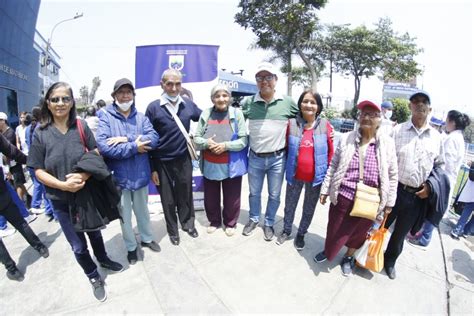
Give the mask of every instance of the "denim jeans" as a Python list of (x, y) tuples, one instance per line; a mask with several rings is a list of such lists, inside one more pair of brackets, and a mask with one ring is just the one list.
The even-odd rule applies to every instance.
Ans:
[(56, 217), (54, 214), (53, 209), (51, 205), (51, 202), (46, 197), (45, 188), (43, 184), (36, 178), (35, 174), (34, 169), (30, 168), (28, 168), (31, 178), (33, 182), (33, 194), (31, 203), (31, 207), (34, 208), (41, 208), (42, 201), (44, 200), (45, 202), (45, 214), (48, 215), (53, 215), (55, 219)]
[(121, 214), (123, 221), (121, 221), (122, 234), (127, 251), (134, 251), (137, 247), (137, 243), (132, 225), (132, 207), (136, 218), (138, 230), (140, 234), (142, 242), (149, 243), (153, 240), (148, 204), (148, 185), (136, 191), (122, 190), (121, 203)]
[(430, 242), (432, 237), (432, 233), (435, 227), (430, 221), (426, 220), (425, 219), (423, 226), (421, 236), (420, 235), (419, 241), (420, 245), (425, 246), (425, 247), (429, 245)]
[(17, 193), (13, 187), (6, 181), (6, 185), (7, 189), (9, 192), (13, 201), (18, 208), (22, 217), (25, 218), (29, 216), (30, 215), (24, 203), (19, 197)]
[(264, 226), (273, 226), (275, 221), (275, 216), (280, 204), (280, 194), (284, 176), (286, 157), (284, 152), (276, 156), (262, 158), (257, 156), (250, 150), (249, 157), (248, 173), (249, 189), (250, 193), (249, 198), (250, 209), (249, 213), (250, 221), (259, 222), (261, 211), (261, 194), (265, 175), (267, 176), (268, 190), (269, 197), (266, 208)]
[(7, 222), (5, 218), (5, 217), (0, 215), (0, 230), (3, 230), (7, 228)]
[[(52, 205), (57, 217), (62, 230), (74, 253), (76, 260), (82, 268), (88, 278), (95, 278), (99, 277), (96, 265), (92, 259), (88, 250), (87, 241), (85, 235), (86, 233), (76, 232), (70, 219), (68, 203), (64, 201), (52, 200)], [(102, 236), (100, 231), (95, 231), (93, 232), (87, 232), (88, 237), (95, 256), (99, 262), (105, 261), (108, 258)]]
[(464, 234), (468, 235), (472, 235), (474, 232), (474, 216), (471, 216), (474, 210), (474, 202), (468, 202), (470, 203), (465, 203), (465, 205), (462, 213), (453, 231), (455, 233), (458, 235)]

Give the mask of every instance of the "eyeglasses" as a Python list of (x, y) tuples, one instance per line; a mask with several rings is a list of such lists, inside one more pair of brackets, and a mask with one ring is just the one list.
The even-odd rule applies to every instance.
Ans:
[(360, 112), (359, 116), (363, 118), (363, 117), (367, 116), (371, 118), (377, 118), (381, 116), (382, 115), (378, 112)]
[(48, 100), (52, 103), (58, 103), (62, 100), (63, 103), (68, 103), (72, 101), (72, 98), (68, 96), (63, 96), (65, 97), (53, 97)]
[(256, 76), (255, 78), (257, 82), (263, 82), (264, 80), (268, 82), (272, 81), (274, 77), (274, 75), (269, 75), (265, 76)]

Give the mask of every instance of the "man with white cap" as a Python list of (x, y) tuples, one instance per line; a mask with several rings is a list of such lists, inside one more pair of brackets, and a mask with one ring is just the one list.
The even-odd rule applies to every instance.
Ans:
[(430, 186), (426, 181), (435, 167), (444, 167), (442, 141), (440, 133), (431, 127), (428, 123), (428, 116), (432, 110), (429, 95), (423, 91), (417, 91), (410, 98), (411, 119), (395, 127), (393, 133), (397, 155), (398, 165), (398, 179), (397, 199), (394, 207), (388, 218), (385, 226), (389, 228), (396, 219), (394, 228), (385, 253), (384, 267), (389, 279), (396, 279), (395, 264), (402, 251), (406, 235), (424, 220), (423, 209), (431, 191)]
[(257, 68), (255, 77), (259, 91), (256, 95), (243, 99), (242, 108), (244, 115), (249, 120), (249, 143), (250, 147), (248, 172), (249, 190), (249, 202), (250, 206), (249, 219), (243, 230), (243, 235), (249, 236), (258, 225), (261, 212), (261, 194), (265, 176), (267, 176), (269, 198), (267, 203), (264, 224), (264, 240), (271, 241), (275, 233), (273, 227), (276, 213), (280, 204), (280, 194), (284, 175), (286, 160), (285, 152), (287, 123), (289, 118), (295, 117), (299, 110), (296, 104), (290, 97), (277, 94), (275, 88), (278, 79), (273, 65), (269, 63), (261, 63)]

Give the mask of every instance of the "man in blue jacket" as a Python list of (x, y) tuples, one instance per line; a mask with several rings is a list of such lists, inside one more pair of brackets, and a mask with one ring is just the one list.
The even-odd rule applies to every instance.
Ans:
[[(187, 98), (180, 96), (182, 79), (181, 73), (174, 69), (167, 69), (162, 75), (161, 86), (164, 91), (160, 99), (151, 102), (146, 111), (146, 115), (150, 120), (154, 128), (160, 136), (160, 142), (156, 150), (150, 151), (150, 157), (153, 170), (152, 178), (159, 190), (169, 237), (172, 245), (178, 245), (180, 241), (178, 229), (178, 218), (183, 230), (194, 238), (199, 236), (194, 224), (195, 218), (192, 191), (192, 161), (187, 146), (187, 141), (184, 133), (189, 133), (190, 121), (198, 121), (201, 111), (194, 102)], [(182, 123), (183, 131), (179, 128), (178, 123)]]
[(157, 146), (159, 137), (147, 117), (136, 110), (134, 99), (135, 94), (133, 83), (124, 77), (115, 83), (112, 95), (114, 102), (106, 107), (101, 116), (96, 136), (97, 146), (100, 152), (106, 159), (106, 163), (113, 172), (116, 183), (122, 190), (121, 203), (121, 215), (123, 219), (121, 225), (123, 238), (128, 252), (127, 258), (130, 264), (135, 264), (137, 260), (137, 244), (131, 221), (132, 207), (135, 214), (140, 235), (142, 247), (147, 247), (156, 252), (160, 252), (160, 247), (153, 239), (148, 206), (148, 186), (151, 176), (151, 172), (147, 152)]

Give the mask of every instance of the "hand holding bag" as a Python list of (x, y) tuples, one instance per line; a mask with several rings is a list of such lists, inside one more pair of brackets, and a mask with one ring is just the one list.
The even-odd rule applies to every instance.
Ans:
[(363, 179), (364, 171), (362, 154), (362, 150), (359, 146), (359, 181), (356, 189), (353, 208), (350, 213), (350, 216), (365, 218), (372, 220), (376, 219), (378, 210), (380, 203), (380, 197), (379, 193), (378, 188), (368, 186), (363, 183)]
[(169, 109), (169, 111), (173, 117), (174, 121), (175, 121), (184, 137), (185, 137), (188, 151), (192, 160), (197, 160), (200, 158), (199, 157), (195, 148), (194, 143), (191, 139), (188, 133), (182, 123), (180, 119), (175, 112), (171, 109)]
[(387, 245), (388, 241), (390, 237), (390, 233), (387, 228), (384, 227), (388, 214), (386, 214), (379, 228), (369, 233), (368, 237), (362, 246), (357, 251), (354, 255), (357, 263), (357, 265), (375, 272), (379, 272), (383, 269), (384, 265), (384, 249)]

